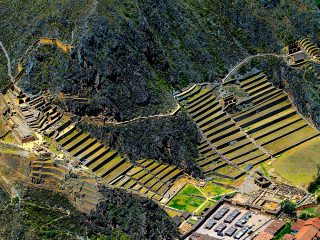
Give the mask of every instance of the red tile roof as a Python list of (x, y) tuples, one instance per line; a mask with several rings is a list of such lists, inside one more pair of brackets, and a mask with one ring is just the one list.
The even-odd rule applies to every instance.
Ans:
[(295, 238), (295, 236), (289, 234), (285, 234), (282, 238), (282, 240), (294, 240)]
[(314, 225), (312, 226), (316, 227), (319, 231), (320, 227), (320, 219), (318, 218), (311, 218), (307, 220), (304, 225), (306, 226), (310, 225)]
[(300, 231), (300, 230), (304, 225), (306, 221), (304, 221), (299, 219), (296, 224), (292, 225), (291, 230), (294, 231), (298, 231), (296, 232)]
[(310, 225), (302, 227), (302, 229), (296, 234), (295, 239), (298, 240), (312, 240), (314, 236), (315, 237), (319, 230), (315, 227), (312, 225)]
[(260, 233), (254, 240), (269, 240), (273, 239), (274, 235), (268, 233), (264, 231)]
[(276, 235), (280, 230), (281, 229), (284, 227), (285, 224), (286, 223), (280, 220), (274, 220), (273, 222), (269, 224), (267, 228), (266, 227), (265, 232), (270, 233), (268, 234)]

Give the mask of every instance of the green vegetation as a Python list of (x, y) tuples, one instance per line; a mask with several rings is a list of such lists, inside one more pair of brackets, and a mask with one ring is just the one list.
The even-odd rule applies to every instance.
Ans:
[(285, 227), (272, 239), (275, 240), (281, 240), (284, 235), (286, 234), (290, 234), (291, 232), (291, 224), (290, 222), (286, 222)]
[(186, 211), (192, 212), (197, 208), (205, 201), (205, 197), (204, 196), (197, 188), (190, 184), (187, 184), (168, 204), (168, 206), (181, 210)]
[(281, 203), (281, 207), (284, 212), (285, 213), (291, 216), (296, 216), (296, 210), (295, 212), (296, 206), (296, 205), (289, 200), (286, 200)]
[(313, 180), (313, 178), (317, 173), (317, 167), (316, 169), (317, 164), (320, 164), (320, 157), (319, 159), (320, 151), (320, 139), (318, 138), (301, 145), (284, 153), (275, 161), (274, 161), (273, 165), (278, 172), (279, 172), (282, 177), (290, 181), (294, 184), (300, 186), (304, 183), (306, 185)]
[(197, 213), (197, 214), (201, 214), (203, 210), (207, 208), (208, 207), (212, 207), (215, 203), (211, 201), (209, 201), (205, 203), (200, 209)]
[(185, 186), (179, 193), (187, 195), (197, 195), (201, 196), (202, 194), (196, 187), (191, 184), (186, 184)]
[(260, 165), (266, 177), (269, 177), (269, 173), (268, 172), (262, 163)]
[(315, 177), (314, 175), (314, 181), (309, 183), (308, 190), (310, 193), (314, 193), (319, 189), (320, 185), (320, 164), (317, 164), (317, 173)]
[(317, 207), (313, 207), (305, 208), (302, 210), (298, 211), (298, 215), (300, 219), (306, 220), (310, 218), (316, 217), (320, 217), (320, 206), (318, 205)]
[(21, 204), (17, 201), (10, 202), (8, 197), (4, 196), (0, 189), (0, 239), (7, 239), (74, 239), (84, 238), (105, 240), (110, 239), (119, 239), (123, 240), (130, 239), (170, 239), (171, 235), (176, 237), (178, 236), (172, 221), (156, 204), (149, 200), (145, 200), (141, 201), (133, 199), (131, 195), (127, 195), (122, 191), (115, 191), (108, 189), (102, 189), (103, 194), (109, 196), (111, 200), (99, 204), (96, 211), (86, 214), (78, 211), (69, 201), (65, 196), (60, 193), (32, 187), (25, 187), (23, 193)]
[(214, 196), (227, 193), (232, 191), (232, 190), (224, 188), (225, 187), (221, 187), (212, 182), (208, 182), (210, 183), (207, 183), (205, 187), (204, 187), (202, 191), (209, 197), (212, 196)]

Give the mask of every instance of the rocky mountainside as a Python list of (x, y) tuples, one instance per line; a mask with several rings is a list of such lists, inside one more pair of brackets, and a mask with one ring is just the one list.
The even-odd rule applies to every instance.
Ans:
[[(247, 0), (173, 1), (164, 0), (160, 1), (78, 1), (67, 0), (63, 1), (24, 1), (4, 1), (1, 5), (1, 19), (4, 19), (4, 26), (0, 29), (1, 38), (12, 59), (12, 65), (16, 66), (19, 58), (34, 41), (41, 36), (56, 37), (75, 46), (69, 58), (55, 49), (48, 53), (41, 46), (26, 60), (27, 74), (20, 84), (27, 90), (35, 93), (44, 88), (48, 88), (53, 92), (71, 93), (76, 95), (81, 87), (88, 88), (88, 97), (92, 100), (90, 105), (72, 105), (72, 110), (78, 114), (96, 115), (102, 113), (108, 117), (119, 121), (129, 119), (135, 116), (152, 114), (170, 109), (175, 105), (171, 94), (172, 89), (180, 89), (192, 82), (217, 81), (237, 62), (246, 56), (258, 53), (277, 52), (287, 43), (308, 35), (316, 37), (319, 32), (318, 17), (319, 13), (316, 6), (312, 0), (303, 1), (297, 0), (291, 1), (269, 0), (259, 1)], [(4, 56), (1, 56), (2, 82), (5, 78), (6, 68)]]
[[(69, 55), (55, 46), (39, 45), (25, 57), (23, 64), (27, 72), (18, 83), (26, 92), (37, 94), (41, 90), (49, 90), (56, 98), (55, 103), (79, 116), (87, 115), (94, 116), (101, 114), (109, 121), (124, 121), (137, 117), (169, 112), (176, 106), (172, 92), (196, 82), (214, 82), (219, 83), (232, 67), (248, 56), (260, 53), (278, 53), (287, 44), (308, 36), (317, 40), (319, 36), (319, 11), (313, 0), (208, 0), (204, 1), (188, 0), (170, 0), (108, 1), (104, 0), (22, 1), (12, 1), (0, 2), (0, 15), (3, 24), (0, 30), (0, 38), (11, 59), (12, 69), (16, 69), (20, 58), (32, 43), (41, 37), (55, 37), (74, 47)], [(160, 119), (165, 129), (155, 127), (156, 121), (138, 123), (112, 130), (101, 136), (102, 130), (88, 125), (87, 130), (94, 132), (129, 156), (133, 159), (140, 158), (160, 158), (171, 163), (175, 163), (200, 176), (198, 169), (192, 161), (197, 155), (196, 146), (200, 139), (197, 135), (192, 139), (185, 139), (184, 129), (189, 133), (196, 133), (195, 127), (182, 112), (175, 120), (176, 124), (180, 118), (186, 118), (184, 126), (178, 126), (169, 118)], [(278, 64), (266, 57), (258, 62), (253, 61), (249, 65), (268, 72), (278, 86), (285, 88), (294, 99), (299, 109), (319, 127), (319, 99), (315, 92), (320, 83), (310, 74), (289, 67), (284, 63)], [(82, 88), (86, 97), (90, 103), (81, 103), (56, 97), (62, 93), (77, 97)], [(8, 82), (6, 57), (1, 53), (0, 58), (1, 83), (3, 87)], [(125, 138), (129, 133), (131, 140)], [(184, 140), (176, 141), (180, 137)]]
[(25, 186), (22, 195), (23, 200), (14, 199), (11, 203), (8, 195), (0, 189), (0, 233), (1, 239), (82, 239), (86, 238), (91, 239), (119, 239), (123, 240), (130, 239), (178, 239), (178, 233), (172, 219), (161, 210), (158, 205), (150, 200), (138, 200), (120, 190), (101, 189), (101, 192), (109, 199), (100, 203), (96, 211), (93, 211), (90, 215), (82, 213), (73, 207), (66, 197), (59, 193), (30, 186)]

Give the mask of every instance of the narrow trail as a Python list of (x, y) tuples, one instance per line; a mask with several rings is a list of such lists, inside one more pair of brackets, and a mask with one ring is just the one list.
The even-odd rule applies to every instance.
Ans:
[[(280, 55), (273, 53), (268, 53), (262, 54), (258, 53), (260, 54), (250, 56), (244, 59), (239, 63), (234, 66), (222, 80), (222, 83), (226, 83), (225, 82), (240, 66), (244, 64), (250, 60), (254, 58), (261, 57), (270, 56), (274, 56), (279, 58), (281, 57), (283, 58), (287, 56), (288, 55)], [(175, 95), (175, 97), (178, 97), (183, 95), (187, 93), (188, 92), (192, 91), (196, 86), (200, 86), (209, 84), (214, 85), (221, 85), (221, 83), (220, 83), (204, 82), (206, 83), (193, 84), (192, 86), (180, 93)]]
[(259, 52), (259, 54), (251, 56), (248, 57), (243, 60), (230, 70), (229, 72), (222, 80), (223, 83), (230, 77), (232, 73), (236, 71), (240, 66), (244, 64), (250, 60), (254, 58), (261, 57), (270, 56), (274, 56), (279, 58), (281, 57), (283, 58), (287, 56), (288, 55), (279, 55), (274, 53), (270, 53), (260, 54)]
[(176, 102), (176, 106), (177, 105), (175, 109), (171, 112), (166, 114), (161, 114), (146, 116), (137, 117), (127, 121), (119, 122), (105, 122), (105, 124), (118, 125), (126, 124), (129, 123), (141, 120), (153, 118), (160, 117), (166, 117), (175, 115), (180, 109), (180, 105)]
[(12, 76), (11, 67), (11, 63), (10, 58), (2, 42), (3, 41), (0, 41), (0, 45), (7, 59), (8, 73), (9, 76), (12, 82), (14, 82), (14, 77)]

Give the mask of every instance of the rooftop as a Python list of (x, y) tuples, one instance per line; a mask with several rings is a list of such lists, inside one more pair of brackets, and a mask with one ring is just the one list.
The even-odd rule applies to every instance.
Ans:
[(256, 240), (269, 240), (273, 239), (274, 235), (268, 233), (264, 231), (260, 233), (255, 239)]
[(314, 236), (315, 237), (319, 230), (315, 227), (312, 225), (308, 225), (310, 226), (305, 226), (296, 234), (295, 239), (298, 240), (312, 240)]

